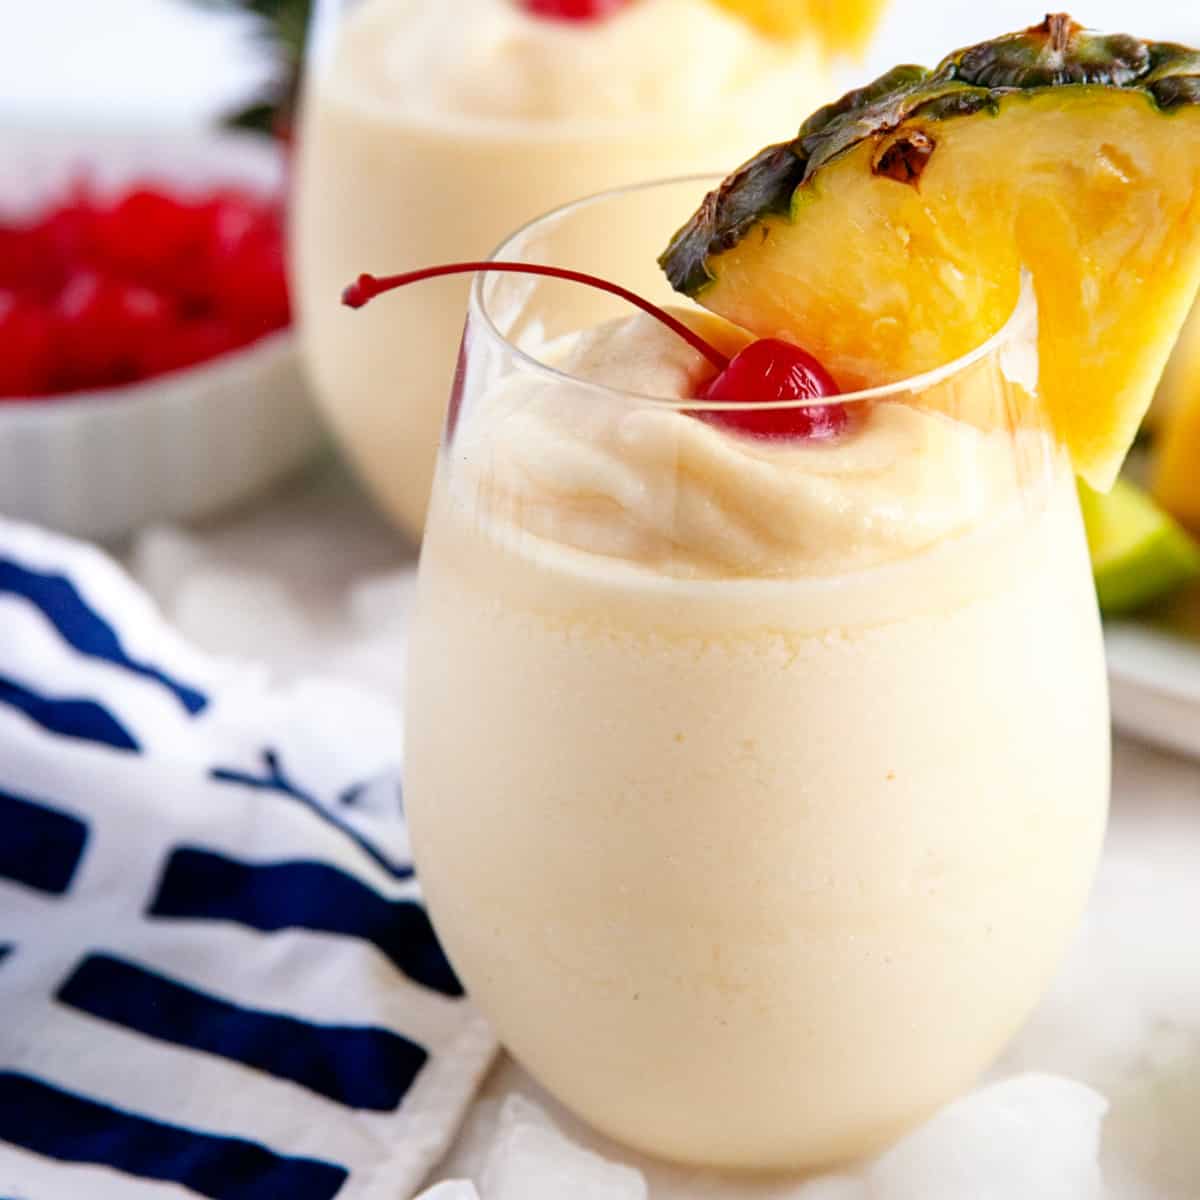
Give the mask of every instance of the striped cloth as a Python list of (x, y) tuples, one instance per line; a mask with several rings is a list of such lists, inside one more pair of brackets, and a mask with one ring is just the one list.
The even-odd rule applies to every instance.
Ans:
[(408, 1200), (448, 1145), (495, 1050), (491, 1033), (467, 1002), (432, 933), (409, 863), (396, 773), (402, 731), (390, 704), (345, 686), (314, 682), (273, 690), (259, 670), (213, 661), (178, 640), (134, 585), (100, 551), (0, 520), (0, 1197), (33, 1200), (332, 1200)]

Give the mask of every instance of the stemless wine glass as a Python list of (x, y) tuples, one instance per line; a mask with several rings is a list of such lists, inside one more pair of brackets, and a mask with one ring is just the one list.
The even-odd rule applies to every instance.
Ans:
[[(814, 1167), (876, 1150), (973, 1083), (1034, 1007), (1083, 908), (1104, 833), (1109, 781), (1108, 710), (1099, 623), (1070, 465), (1037, 405), (1036, 303), (1028, 285), (1006, 326), (968, 356), (918, 379), (839, 398), (847, 426), (836, 438), (778, 442), (750, 438), (723, 423), (736, 406), (658, 399), (570, 376), (571, 332), (626, 314), (618, 302), (556, 281), (503, 275), (477, 280), (424, 543), (409, 676), (406, 797), (414, 847), (434, 921), (456, 968), (510, 1051), (557, 1097), (608, 1135), (673, 1160), (740, 1168)], [(706, 185), (691, 179), (611, 193), (556, 212), (513, 237), (497, 256), (605, 273), (614, 230), (639, 268), (615, 281), (665, 301), (653, 258)], [(758, 406), (774, 418), (794, 403)]]
[[(628, 112), (600, 119), (553, 111), (483, 116), (454, 110), (444, 62), (458, 57), (501, 87), (506, 77), (537, 81), (537, 65), (569, 44), (600, 34), (547, 22), (546, 36), (488, 43), (489, 30), (507, 38), (516, 0), (471, 0), (471, 4), (431, 4), (423, 0), (316, 0), (300, 129), (293, 236), (298, 316), (308, 372), (330, 425), (383, 508), (409, 533), (421, 533), (468, 285), (456, 278), (395, 299), (383, 310), (351, 315), (338, 306), (340, 287), (363, 270), (385, 272), (486, 255), (512, 229), (553, 206), (607, 187), (668, 174), (733, 167), (763, 143), (790, 136), (804, 114), (828, 98), (829, 74), (814, 42), (799, 41), (785, 69), (763, 69), (735, 95), (725, 95), (681, 46), (668, 63), (659, 47), (628, 46), (615, 25), (587, 60), (600, 62), (617, 95), (630, 58), (655, 54), (659, 73), (677, 71), (682, 82), (673, 108), (650, 112), (630, 83)], [(623, 240), (614, 230), (609, 249), (619, 270)]]

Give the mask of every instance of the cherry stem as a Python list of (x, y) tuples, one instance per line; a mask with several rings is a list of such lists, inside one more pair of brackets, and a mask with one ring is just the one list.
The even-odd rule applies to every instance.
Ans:
[(362, 274), (342, 292), (342, 303), (353, 309), (359, 309), (380, 294), (425, 280), (451, 275), (473, 273), (507, 273), (543, 276), (578, 283), (606, 292), (630, 303), (657, 320), (678, 335), (720, 371), (728, 369), (730, 359), (679, 319), (655, 304), (619, 285), (590, 274), (556, 267), (505, 261), (481, 261), (448, 264), (385, 277)]

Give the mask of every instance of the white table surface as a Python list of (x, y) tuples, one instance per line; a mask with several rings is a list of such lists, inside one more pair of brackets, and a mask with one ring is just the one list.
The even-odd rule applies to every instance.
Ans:
[[(1057, 985), (1003, 1066), (1059, 1072), (1095, 1086), (1113, 1101), (1104, 1139), (1112, 1178), (1134, 1162), (1143, 1187), (1111, 1194), (1146, 1200), (1197, 1200), (1200, 1189), (1200, 766), (1128, 742), (1117, 743), (1113, 823), (1102, 872), (1084, 929)], [(412, 549), (382, 523), (342, 472), (325, 465), (258, 505), (187, 535), (155, 534), (131, 556), (184, 631), (215, 650), (264, 656), (284, 672), (324, 670), (360, 679), (399, 697), (403, 676), (405, 606), (410, 593)], [(97, 121), (192, 125), (242, 97), (263, 78), (264, 68), (237, 19), (202, 17), (174, 0), (6, 0), (0, 42), (0, 117), (52, 124)], [(1029, 0), (913, 0), (891, 16), (863, 74), (901, 59), (929, 59), (930, 52), (1041, 18)], [(1080, 0), (1075, 15), (1092, 25), (1135, 26), (1140, 34), (1200, 39), (1200, 4), (1195, 0)], [(778, 1184), (760, 1188), (645, 1165), (653, 1199), (782, 1196)], [(273, 620), (277, 636), (264, 641), (249, 624), (216, 615), (250, 603)], [(493, 1074), (488, 1093), (537, 1089), (507, 1061)], [(352, 585), (383, 576), (385, 580), (353, 593)], [(248, 592), (244, 571), (256, 574)]]

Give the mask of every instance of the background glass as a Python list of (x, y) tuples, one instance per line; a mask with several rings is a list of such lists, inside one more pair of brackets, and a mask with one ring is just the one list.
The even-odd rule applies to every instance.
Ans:
[[(675, 173), (731, 168), (767, 141), (789, 136), (800, 115), (829, 98), (834, 86), (820, 69), (804, 72), (805, 87), (789, 89), (787, 110), (741, 101), (698, 114), (692, 111), (589, 123), (565, 119), (482, 119), (417, 111), (390, 75), (381, 47), (414, 20), (415, 0), (318, 0), (314, 13), (311, 68), (301, 126), (295, 233), (295, 289), (308, 366), (333, 430), (384, 509), (412, 534), (421, 531), (468, 285), (462, 280), (447, 280), (357, 316), (340, 309), (337, 299), (344, 284), (364, 270), (380, 273), (487, 255), (510, 230), (552, 207), (607, 187)], [(625, 268), (624, 230), (617, 227), (604, 232), (608, 272)]]

